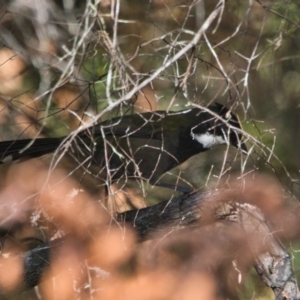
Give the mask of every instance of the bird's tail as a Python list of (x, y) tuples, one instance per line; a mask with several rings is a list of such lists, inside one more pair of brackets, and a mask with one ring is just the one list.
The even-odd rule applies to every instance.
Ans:
[(28, 159), (38, 157), (56, 151), (56, 150), (64, 139), (65, 138), (41, 138), (33, 140), (31, 139), (16, 140), (0, 142), (0, 164), (2, 164), (21, 159)]

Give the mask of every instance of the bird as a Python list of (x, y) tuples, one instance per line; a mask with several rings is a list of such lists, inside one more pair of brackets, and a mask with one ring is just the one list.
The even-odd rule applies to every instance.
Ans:
[(104, 178), (114, 182), (122, 178), (131, 179), (143, 179), (154, 185), (170, 187), (160, 181), (162, 175), (197, 154), (209, 150), (215, 146), (224, 144), (231, 145), (239, 149), (244, 153), (247, 153), (247, 148), (243, 140), (241, 125), (236, 115), (220, 103), (210, 104), (206, 109), (195, 107), (179, 111), (158, 111), (132, 114), (113, 118), (94, 125), (78, 133), (72, 140), (68, 136), (58, 137), (13, 140), (0, 142), (0, 164), (16, 161), (22, 161), (52, 153), (64, 147), (65, 151), (86, 168), (93, 167), (98, 175), (104, 174)]

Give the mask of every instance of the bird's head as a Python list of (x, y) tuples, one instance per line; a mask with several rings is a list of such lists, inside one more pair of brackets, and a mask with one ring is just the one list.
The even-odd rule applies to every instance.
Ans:
[[(246, 154), (247, 150), (245, 143), (243, 141), (243, 137), (240, 131), (242, 128), (237, 116), (233, 114), (230, 110), (221, 104), (217, 103), (209, 106), (209, 110), (220, 117), (221, 119), (208, 112), (205, 113), (205, 117), (202, 124), (206, 123), (206, 126), (195, 126), (193, 130), (193, 134), (195, 139), (200, 143), (201, 143), (202, 147), (208, 149), (218, 144), (230, 144), (239, 149)], [(201, 130), (199, 131), (200, 128), (206, 128), (205, 131)]]

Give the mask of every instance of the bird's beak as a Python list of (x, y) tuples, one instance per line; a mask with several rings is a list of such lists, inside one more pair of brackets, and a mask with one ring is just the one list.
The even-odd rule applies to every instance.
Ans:
[(248, 151), (246, 146), (244, 142), (243, 141), (240, 145), (240, 147), (239, 147), (241, 151), (245, 154), (248, 154)]

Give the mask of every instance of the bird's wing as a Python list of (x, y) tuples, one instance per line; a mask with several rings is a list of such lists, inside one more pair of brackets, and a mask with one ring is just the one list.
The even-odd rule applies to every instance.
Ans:
[(100, 135), (105, 134), (106, 136), (111, 135), (118, 137), (148, 138), (162, 139), (163, 133), (163, 129), (165, 122), (167, 119), (164, 112), (159, 111), (154, 114), (150, 113), (127, 115), (109, 120), (96, 125), (91, 129), (89, 134), (94, 135)]

